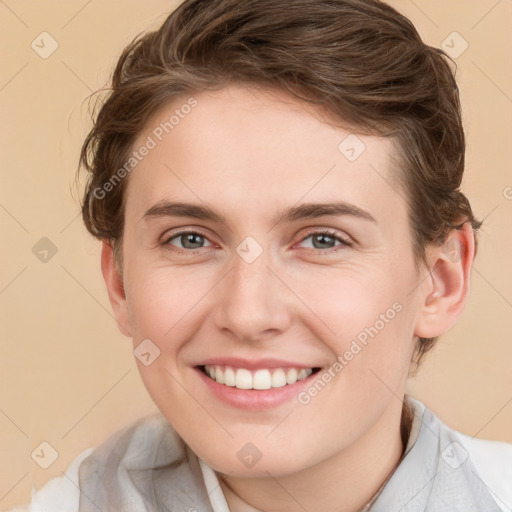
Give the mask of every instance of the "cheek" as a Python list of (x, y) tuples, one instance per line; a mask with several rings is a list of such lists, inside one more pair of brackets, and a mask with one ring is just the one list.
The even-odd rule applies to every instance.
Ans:
[[(288, 311), (293, 322), (310, 331), (310, 336), (322, 341), (332, 352), (333, 359), (349, 350), (355, 339), (363, 349), (375, 345), (372, 351), (365, 350), (369, 356), (380, 357), (382, 353), (395, 354), (404, 348), (399, 344), (408, 328), (409, 316), (406, 312), (407, 293), (412, 287), (412, 281), (404, 270), (400, 272), (390, 264), (370, 267), (352, 265), (342, 268), (310, 267), (308, 272), (283, 269), (280, 273), (295, 295), (298, 309)], [(214, 307), (222, 307), (210, 293), (217, 285), (217, 292), (223, 284), (219, 282), (220, 272), (212, 266), (201, 266), (193, 265), (174, 268), (164, 264), (156, 265), (134, 259), (127, 266), (127, 299), (132, 318), (134, 345), (147, 338), (154, 340), (167, 355), (173, 354), (177, 357), (182, 346), (194, 337)], [(283, 307), (289, 307), (286, 302), (283, 297)]]
[[(286, 413), (269, 421), (270, 426), (281, 425), (269, 438), (267, 433), (273, 428), (263, 422), (260, 428), (234, 416), (223, 417), (221, 413), (215, 411), (216, 421), (200, 404), (209, 402), (190, 388), (186, 390), (176, 381), (189, 382), (187, 370), (179, 360), (191, 340), (209, 339), (215, 328), (208, 317), (214, 307), (222, 307), (217, 294), (210, 294), (222, 274), (211, 267), (173, 269), (165, 266), (157, 267), (139, 263), (128, 267), (127, 295), (135, 322), (134, 344), (146, 338), (153, 339), (163, 353), (148, 368), (138, 363), (142, 379), (151, 397), (169, 421), (185, 440), (202, 458), (221, 471), (230, 472), (237, 462), (236, 454), (249, 438), (265, 454), (269, 471), (277, 472), (318, 462), (349, 445), (374, 423), (390, 401), (394, 401), (393, 391), (399, 390), (408, 362), (408, 338), (411, 313), (405, 301), (411, 287), (406, 281), (406, 272), (399, 272), (388, 265), (386, 271), (360, 267), (338, 269), (326, 268), (294, 273), (290, 268), (280, 274), (296, 295), (289, 304), (294, 326), (315, 343), (328, 348), (334, 363), (338, 356), (345, 357), (343, 367), (321, 391), (312, 392), (307, 405), (295, 399), (290, 405), (294, 420), (281, 423)], [(228, 437), (216, 420), (225, 421), (234, 438)]]
[[(389, 389), (399, 390), (407, 376), (413, 348), (414, 305), (409, 294), (415, 283), (413, 268), (391, 264), (377, 267), (340, 272), (337, 279), (328, 274), (323, 278), (318, 275), (313, 288), (305, 282), (297, 294), (318, 313), (317, 326), (323, 324), (329, 327), (328, 332), (322, 339), (332, 352), (333, 364), (338, 363), (332, 373), (344, 376), (335, 380), (338, 403), (349, 401), (364, 401), (371, 397), (390, 393)], [(317, 335), (327, 330), (316, 328)]]
[(329, 272), (312, 274), (295, 281), (294, 290), (304, 303), (315, 314), (318, 324), (323, 323), (328, 328), (333, 347), (343, 351), (347, 342), (359, 337), (362, 342), (369, 337), (382, 336), (385, 332), (399, 331), (402, 326), (403, 315), (408, 287), (404, 274), (395, 275), (389, 267), (386, 271), (369, 268), (344, 269), (337, 272), (331, 268)]
[(207, 272), (192, 271), (192, 267), (177, 270), (163, 266), (159, 267), (137, 265), (130, 274), (126, 295), (132, 320), (132, 326), (134, 330), (134, 342), (140, 341), (141, 337), (163, 340), (171, 338), (176, 342), (175, 334), (186, 326), (200, 309), (200, 303), (214, 283), (212, 275), (210, 280)]

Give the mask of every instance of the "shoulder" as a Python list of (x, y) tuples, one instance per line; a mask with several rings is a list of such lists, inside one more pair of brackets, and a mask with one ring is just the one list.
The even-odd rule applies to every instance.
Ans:
[(78, 512), (80, 495), (80, 469), (83, 464), (96, 459), (99, 454), (120, 453), (128, 460), (140, 463), (149, 447), (155, 444), (164, 431), (167, 424), (162, 415), (156, 414), (143, 417), (114, 432), (98, 446), (85, 450), (76, 457), (62, 476), (52, 478), (40, 489), (32, 488), (30, 504), (12, 509), (8, 512)]
[(479, 475), (502, 510), (510, 510), (512, 507), (512, 444), (504, 442), (480, 439), (472, 437), (457, 431), (454, 431), (467, 453)]
[(423, 424), (428, 428), (424, 432), (432, 433), (439, 438), (439, 455), (451, 468), (466, 466), (469, 475), (474, 477), (473, 482), (482, 483), (500, 509), (508, 512), (512, 512), (512, 444), (506, 442), (481, 439), (472, 437), (450, 427), (446, 424), (431, 410), (418, 400), (406, 395), (406, 400), (415, 413), (408, 446), (409, 450), (416, 442), (419, 430)]
[(78, 511), (79, 499), (80, 492), (78, 484), (78, 473), (80, 465), (92, 452), (94, 448), (89, 448), (75, 458), (66, 471), (62, 476), (52, 478), (40, 489), (32, 488), (30, 504), (10, 510), (9, 512), (55, 512), (59, 511), (72, 512)]

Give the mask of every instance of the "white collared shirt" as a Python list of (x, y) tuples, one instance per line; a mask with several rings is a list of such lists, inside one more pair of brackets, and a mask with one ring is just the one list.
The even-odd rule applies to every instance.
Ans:
[[(512, 512), (512, 444), (501, 442), (476, 439), (449, 428), (420, 402), (406, 395), (406, 399), (414, 411), (414, 417), (405, 452), (399, 464), (363, 511), (388, 512), (392, 510), (415, 511), (434, 510), (438, 512), (454, 510), (450, 505), (442, 505), (451, 498), (459, 500), (474, 500), (467, 503), (485, 503), (483, 510)], [(126, 471), (116, 471), (114, 478), (121, 479), (132, 470), (148, 470), (146, 458), (155, 462), (155, 446), (159, 447), (162, 439), (169, 439), (169, 432), (178, 437), (162, 414), (144, 418), (109, 437), (110, 446), (123, 433), (125, 450), (118, 466), (126, 466)], [(94, 448), (88, 448), (76, 458), (63, 476), (53, 478), (39, 490), (33, 488), (31, 503), (25, 507), (13, 509), (9, 512), (81, 512), (80, 470), (85, 461), (89, 462), (91, 454), (96, 453)], [(213, 512), (230, 512), (218, 478), (214, 470), (203, 461), (196, 458)], [(132, 496), (137, 494), (137, 488), (130, 488), (131, 483), (127, 480), (119, 486)], [(476, 496), (466, 496), (469, 490), (455, 487), (470, 487)], [(188, 451), (187, 460), (195, 456)], [(462, 504), (460, 509), (469, 512)], [(155, 473), (150, 470), (148, 478)], [(104, 489), (103, 495), (109, 493)]]

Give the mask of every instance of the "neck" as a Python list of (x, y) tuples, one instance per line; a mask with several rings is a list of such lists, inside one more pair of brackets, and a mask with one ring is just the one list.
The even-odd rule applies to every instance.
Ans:
[(408, 407), (393, 402), (370, 430), (353, 445), (316, 465), (293, 474), (277, 478), (236, 478), (221, 476), (220, 482), (231, 512), (302, 512), (306, 510), (321, 510), (325, 512), (359, 512), (372, 498), (397, 466), (405, 450), (412, 420), (412, 414)]

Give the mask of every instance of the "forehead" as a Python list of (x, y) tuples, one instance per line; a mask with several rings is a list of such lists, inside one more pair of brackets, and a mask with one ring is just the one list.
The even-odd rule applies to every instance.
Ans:
[(274, 218), (276, 210), (304, 201), (344, 201), (366, 210), (377, 218), (384, 214), (405, 215), (405, 201), (397, 181), (393, 161), (396, 151), (391, 139), (353, 133), (350, 129), (329, 124), (314, 107), (295, 99), (283, 92), (232, 85), (223, 89), (182, 96), (155, 113), (142, 131), (134, 145), (134, 150), (146, 145), (151, 147), (130, 174), (127, 189), (127, 215), (140, 216), (150, 207), (163, 200), (179, 200), (207, 204), (221, 210), (224, 217), (231, 215), (240, 218), (244, 211), (253, 216), (256, 211), (262, 219), (267, 213)]

